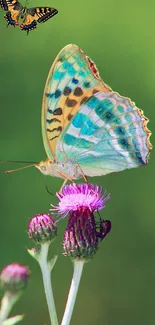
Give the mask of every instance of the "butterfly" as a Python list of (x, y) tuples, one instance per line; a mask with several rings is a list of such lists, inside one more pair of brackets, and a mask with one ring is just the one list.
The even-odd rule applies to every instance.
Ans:
[(37, 28), (37, 22), (41, 23), (46, 21), (58, 13), (57, 9), (46, 7), (41, 7), (31, 8), (27, 9), (27, 8), (22, 6), (19, 1), (15, 0), (0, 0), (0, 4), (3, 10), (7, 11), (7, 12), (4, 16), (8, 24), (14, 26), (14, 27), (19, 25), (19, 18), (23, 19), (23, 23), (20, 26), (21, 30), (26, 30), (27, 34), (32, 30), (36, 28)]
[(137, 108), (133, 102), (128, 98), (122, 96), (112, 90), (101, 78), (94, 62), (76, 45), (70, 44), (63, 48), (56, 58), (49, 72), (44, 90), (42, 106), (42, 132), (44, 147), (49, 159), (33, 165), (43, 174), (59, 177), (63, 179), (72, 181), (79, 178), (90, 176), (99, 176), (132, 168), (147, 164), (150, 151), (152, 147), (149, 140), (151, 133), (147, 128), (148, 119), (143, 115), (143, 111)]

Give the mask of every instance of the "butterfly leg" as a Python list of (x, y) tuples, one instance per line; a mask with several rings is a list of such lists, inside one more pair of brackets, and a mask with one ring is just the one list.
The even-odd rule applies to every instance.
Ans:
[(88, 183), (88, 179), (87, 178), (83, 172), (79, 164), (76, 163), (75, 166), (75, 176), (79, 174), (78, 173), (77, 170), (80, 169), (81, 173), (82, 176), (85, 182)]
[(68, 181), (73, 182), (73, 179), (68, 176), (68, 175), (63, 172), (59, 170), (57, 170), (57, 173), (62, 176), (65, 180), (70, 180)]
[(59, 191), (60, 194), (63, 188), (66, 184), (68, 180), (69, 179), (65, 179)]
[(57, 174), (58, 173), (62, 176), (64, 177), (62, 178), (66, 178), (65, 179), (59, 191), (60, 194), (63, 187), (64, 187), (68, 180), (71, 182), (73, 182), (73, 180), (66, 174), (61, 171), (57, 170)]
[[(88, 180), (86, 176), (83, 172), (83, 171), (80, 166), (80, 165), (76, 163), (75, 166), (76, 170), (75, 171), (75, 176), (77, 173), (77, 169), (79, 168), (81, 172), (81, 174), (85, 182), (88, 184)], [(97, 194), (94, 190), (91, 189), (91, 191), (92, 193)]]

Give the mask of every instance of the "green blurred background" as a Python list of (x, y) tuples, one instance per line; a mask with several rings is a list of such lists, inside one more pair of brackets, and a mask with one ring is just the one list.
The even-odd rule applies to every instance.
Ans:
[[(0, 107), (1, 111), (0, 126), (0, 159), (29, 160), (39, 161), (46, 158), (42, 140), (40, 122), (42, 95), (48, 71), (55, 57), (62, 47), (70, 43), (74, 43), (80, 46), (95, 62), (104, 81), (121, 94), (130, 97), (140, 108), (144, 109), (146, 116), (150, 118), (149, 128), (153, 131), (155, 124), (155, 1), (133, 0), (128, 1), (116, 0), (106, 1), (98, 0), (94, 2), (86, 0), (68, 1), (35, 0), (30, 2), (29, 6), (49, 6), (57, 8), (60, 12), (56, 16), (27, 35), (18, 28), (6, 27), (6, 23), (3, 17), (4, 12), (0, 10)], [(82, 324), (97, 325), (139, 325), (153, 325), (155, 321), (155, 253), (154, 162), (154, 152), (152, 152), (148, 166), (92, 179), (92, 181), (104, 186), (111, 194), (111, 198), (101, 216), (112, 221), (112, 231), (102, 244), (95, 258), (85, 266), (84, 272), (71, 324), (76, 325)], [(55, 196), (51, 196), (46, 192), (45, 185), (54, 193), (59, 190), (62, 183), (60, 179), (45, 177), (34, 168), (8, 175), (3, 174), (6, 169), (17, 168), (16, 164), (0, 164), (1, 191), (0, 256), (0, 267), (14, 261), (29, 265), (31, 272), (31, 280), (25, 293), (14, 309), (12, 313), (26, 313), (23, 325), (49, 325), (48, 313), (43, 290), (40, 271), (36, 262), (27, 254), (26, 247), (31, 248), (32, 244), (27, 235), (27, 225), (30, 218), (37, 213), (48, 212), (50, 207), (50, 203), (56, 203)], [(53, 281), (55, 297), (59, 318), (61, 319), (72, 274), (72, 262), (61, 255), (62, 249), (61, 242), (66, 223), (65, 219), (59, 225), (59, 236), (52, 246), (53, 252), (59, 251), (60, 257), (53, 272)]]

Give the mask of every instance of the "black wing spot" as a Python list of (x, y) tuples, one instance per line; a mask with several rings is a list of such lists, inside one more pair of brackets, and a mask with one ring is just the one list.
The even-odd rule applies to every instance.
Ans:
[(118, 127), (114, 129), (116, 130), (114, 130), (117, 135), (125, 135), (126, 133), (125, 128), (121, 126)]
[(79, 97), (83, 95), (83, 91), (80, 87), (76, 87), (74, 91), (74, 95)]
[(46, 119), (46, 121), (49, 125), (50, 124), (54, 122), (59, 122), (60, 124), (60, 120), (56, 118), (52, 118), (50, 119)]
[(90, 86), (90, 82), (89, 81), (85, 81), (83, 84), (83, 85), (85, 88), (89, 88)]
[(51, 129), (48, 129), (47, 127), (47, 131), (51, 133), (52, 132), (57, 131), (61, 132), (62, 131), (62, 127), (60, 125), (59, 127)]
[(128, 139), (123, 138), (121, 139), (118, 140), (118, 141), (120, 145), (121, 145), (123, 149), (128, 150), (130, 149), (130, 145), (127, 140)]
[(67, 98), (66, 101), (66, 105), (69, 107), (74, 107), (77, 103), (77, 101), (76, 100)]
[(94, 94), (98, 92), (98, 89), (93, 89), (92, 93)]
[(72, 81), (72, 83), (77, 84), (78, 84), (79, 80), (75, 78), (73, 78)]
[(53, 93), (47, 93), (46, 91), (45, 96), (51, 98), (53, 97)]
[(61, 91), (58, 89), (56, 90), (54, 96), (55, 94), (55, 98), (59, 98), (61, 95)]
[(60, 108), (56, 108), (53, 112), (52, 111), (53, 115), (62, 115), (62, 108), (58, 107)]
[(63, 94), (66, 96), (68, 96), (71, 92), (71, 88), (67, 86), (64, 88)]
[(73, 115), (71, 114), (68, 115), (68, 120), (70, 121), (73, 117)]

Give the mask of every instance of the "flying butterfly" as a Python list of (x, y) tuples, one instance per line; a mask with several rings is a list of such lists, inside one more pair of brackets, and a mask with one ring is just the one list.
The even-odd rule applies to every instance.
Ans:
[(48, 158), (45, 162), (36, 163), (32, 163), (41, 173), (62, 178), (66, 181), (68, 180), (72, 181), (79, 178), (89, 176), (99, 176), (132, 168), (147, 164), (150, 151), (152, 147), (149, 140), (151, 133), (147, 128), (148, 119), (143, 115), (143, 111), (137, 108), (133, 102), (129, 99), (120, 95), (103, 82), (93, 61), (88, 57), (84, 53), (80, 48), (75, 45), (71, 44), (62, 49), (56, 58), (49, 72), (47, 79), (43, 96), (42, 113), (42, 133), (44, 145)]
[(37, 27), (37, 23), (42, 23), (46, 21), (58, 13), (57, 9), (54, 8), (44, 7), (27, 8), (22, 6), (19, 1), (15, 0), (0, 0), (0, 4), (3, 10), (7, 11), (7, 12), (4, 16), (8, 24), (14, 26), (14, 27), (19, 25), (19, 18), (23, 19), (23, 23), (20, 26), (21, 30), (23, 30), (27, 32), (28, 35), (29, 31), (33, 30)]

